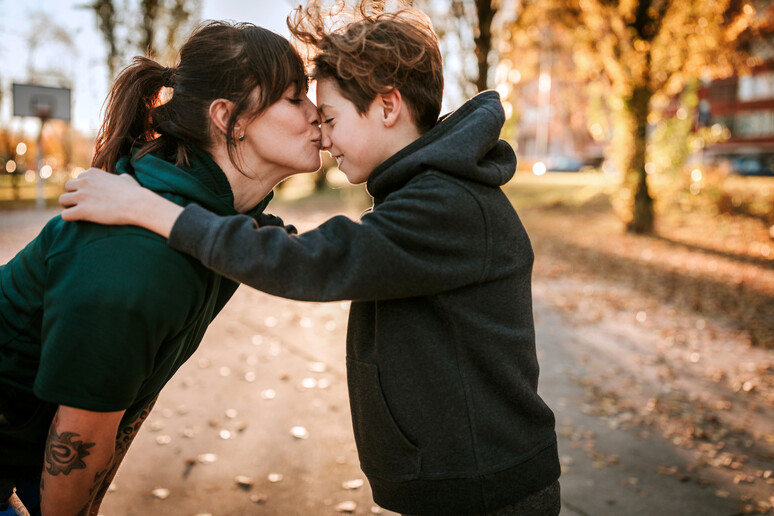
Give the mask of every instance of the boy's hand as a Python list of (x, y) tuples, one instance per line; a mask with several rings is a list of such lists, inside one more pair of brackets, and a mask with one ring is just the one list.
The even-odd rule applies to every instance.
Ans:
[(84, 220), (109, 225), (134, 225), (144, 227), (166, 238), (168, 237), (173, 225), (183, 208), (144, 188), (132, 177), (128, 174), (117, 175), (108, 173), (99, 169), (92, 168), (80, 174), (78, 178), (67, 181), (65, 185), (67, 193), (60, 195), (59, 202), (65, 209), (62, 213), (62, 219), (68, 221)]
[(60, 204), (66, 209), (62, 212), (62, 218), (67, 221), (84, 220), (104, 224), (112, 225), (131, 224), (134, 220), (132, 214), (133, 210), (146, 191), (128, 174), (115, 175), (95, 168), (90, 168), (77, 177), (66, 182), (65, 187), (66, 193), (62, 194), (59, 199)]

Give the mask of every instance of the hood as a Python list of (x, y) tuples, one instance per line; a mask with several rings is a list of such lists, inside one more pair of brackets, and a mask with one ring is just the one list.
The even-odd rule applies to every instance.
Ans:
[(403, 186), (416, 175), (429, 169), (439, 170), (457, 177), (482, 183), (491, 186), (501, 186), (510, 180), (515, 173), (516, 157), (510, 145), (499, 137), (505, 118), (498, 92), (489, 90), (478, 94), (458, 109), (442, 118), (432, 129), (391, 157), (374, 170), (367, 183), (368, 192), (376, 199), (384, 198), (389, 193)]
[[(134, 157), (136, 150), (129, 156), (120, 159), (116, 165), (116, 173), (130, 173), (143, 186), (180, 205), (195, 203), (219, 215), (232, 215), (237, 213), (234, 207), (234, 197), (229, 183), (223, 171), (207, 153), (199, 149), (189, 148), (189, 165), (181, 167), (176, 166), (173, 159), (154, 154), (147, 154), (138, 159)], [(271, 193), (246, 215), (257, 217), (265, 208), (274, 193)]]

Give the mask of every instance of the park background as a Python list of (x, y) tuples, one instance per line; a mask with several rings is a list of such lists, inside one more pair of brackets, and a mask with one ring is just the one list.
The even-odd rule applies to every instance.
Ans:
[[(542, 370), (541, 393), (557, 413), (565, 514), (764, 514), (774, 505), (774, 379), (774, 7), (767, 1), (441, 0), (413, 1), (430, 16), (440, 37), (446, 65), (444, 111), (452, 110), (478, 91), (489, 88), (499, 91), (508, 117), (502, 136), (516, 148), (520, 169), (505, 188), (529, 232), (535, 249), (534, 298)], [(213, 326), (199, 352), (175, 378), (133, 448), (103, 508), (104, 514), (319, 514), (378, 512), (362, 479), (351, 439), (342, 366), (346, 305), (292, 303), (242, 288)], [(0, 2), (0, 263), (6, 263), (55, 213), (64, 182), (89, 166), (100, 110), (112, 76), (148, 47), (159, 60), (173, 66), (176, 48), (202, 19), (250, 21), (287, 35), (284, 23), (292, 3), (280, 1), (97, 0)], [(321, 171), (283, 182), (270, 209), (306, 229), (337, 212), (356, 217), (370, 203), (362, 186), (351, 186), (327, 159)], [(12, 116), (12, 83), (36, 84), (71, 89), (73, 118), (68, 122)]]

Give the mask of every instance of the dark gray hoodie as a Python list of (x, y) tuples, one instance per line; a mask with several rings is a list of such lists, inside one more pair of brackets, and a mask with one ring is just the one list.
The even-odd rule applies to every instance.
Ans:
[(513, 176), (516, 160), (511, 147), (498, 136), (505, 117), (497, 93), (490, 91), (479, 94), (376, 169), (366, 185), (375, 206), (357, 222), (339, 215), (306, 233), (291, 236), (280, 228), (258, 228), (250, 217), (222, 217), (189, 205), (176, 222), (168, 242), (224, 275), (271, 294), (294, 299), (316, 301), (352, 300), (347, 340), (348, 379), (353, 425), (362, 469), (368, 477), (376, 503), (388, 509), (409, 514), (478, 514), (508, 505), (553, 483), (560, 475), (552, 412), (537, 394), (538, 369), (531, 301), (532, 247), (522, 224), (500, 187)]

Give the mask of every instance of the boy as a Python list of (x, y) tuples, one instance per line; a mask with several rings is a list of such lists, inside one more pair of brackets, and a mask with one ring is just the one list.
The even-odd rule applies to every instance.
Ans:
[(313, 61), (323, 133), (322, 147), (333, 155), (351, 183), (366, 183), (375, 205), (358, 223), (339, 216), (306, 233), (291, 236), (280, 228), (258, 228), (247, 217), (219, 217), (193, 205), (182, 210), (142, 191), (99, 192), (113, 211), (99, 214), (73, 213), (65, 217), (142, 225), (168, 237), (170, 245), (195, 256), (212, 269), (268, 293), (293, 299), (316, 301), (352, 300), (347, 340), (347, 363), (352, 419), (361, 466), (369, 480), (376, 503), (388, 509), (414, 515), (488, 514), (551, 515), (559, 513), (559, 467), (553, 414), (536, 392), (538, 374), (531, 303), (532, 250), (527, 234), (501, 187), (515, 171), (515, 153), (498, 136), (505, 117), (496, 92), (483, 92), (438, 123), (443, 85), (441, 56), (430, 24), (416, 11), (367, 16), (336, 32), (325, 31), (318, 9), (298, 10), (291, 29), (295, 36), (320, 51)]

